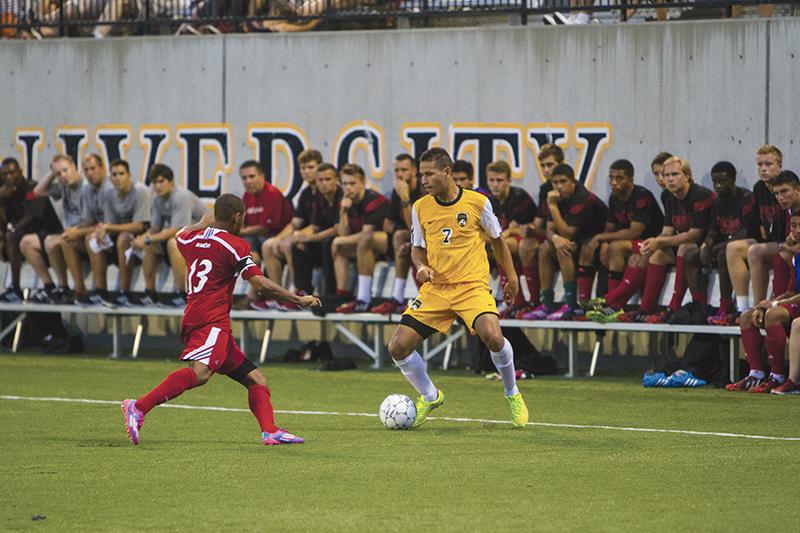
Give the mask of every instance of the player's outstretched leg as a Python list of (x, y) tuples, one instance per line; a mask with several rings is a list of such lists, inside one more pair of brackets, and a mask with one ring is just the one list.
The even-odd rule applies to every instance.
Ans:
[(248, 388), (248, 404), (261, 429), (261, 441), (265, 445), (302, 444), (304, 439), (292, 434), (276, 425), (274, 419), (274, 411), (271, 401), (271, 394), (264, 376), (250, 361), (245, 361), (241, 367), (249, 370), (243, 381), (236, 378), (235, 374), (243, 374), (240, 369), (228, 375)]
[(404, 376), (420, 395), (415, 402), (417, 414), (413, 427), (417, 427), (421, 425), (432, 411), (443, 404), (444, 398), (443, 392), (437, 389), (428, 375), (426, 363), (414, 348), (423, 338), (410, 327), (400, 324), (396, 330), (389, 344), (389, 352)]
[(199, 363), (194, 363), (193, 367), (183, 368), (172, 372), (157, 386), (148, 393), (135, 401), (130, 399), (122, 401), (122, 408), (125, 419), (126, 430), (132, 443), (136, 445), (140, 442), (139, 434), (145, 415), (157, 405), (164, 403), (178, 396), (187, 390), (203, 384), (208, 381), (212, 373), (208, 367)]
[(527, 407), (516, 383), (513, 348), (508, 340), (502, 334), (497, 316), (493, 314), (485, 314), (478, 317), (475, 322), (475, 328), (479, 335), (490, 351), (492, 360), (502, 380), (505, 391), (505, 396), (509, 405), (513, 427), (523, 427), (528, 423), (529, 415)]

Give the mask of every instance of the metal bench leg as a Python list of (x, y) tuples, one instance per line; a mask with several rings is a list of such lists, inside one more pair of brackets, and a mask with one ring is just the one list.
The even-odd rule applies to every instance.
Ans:
[(592, 377), (595, 375), (595, 371), (598, 358), (600, 350), (601, 342), (599, 339), (597, 339), (594, 346), (592, 358), (590, 367), (589, 376)]
[(375, 323), (374, 346), (374, 359), (373, 368), (381, 368), (385, 366), (386, 361), (384, 361), (384, 352), (383, 323), (379, 322)]
[(242, 352), (246, 355), (248, 346), (247, 345), (247, 321), (242, 320), (240, 330), (240, 348)]
[(140, 346), (141, 339), (144, 327), (143, 320), (138, 324), (136, 329), (132, 351), (131, 356), (133, 358), (138, 358), (138, 354)]
[(4, 329), (0, 333), (0, 342), (7, 337), (13, 329), (14, 335), (12, 345), (12, 352), (16, 354), (21, 331), (22, 323), (25, 317), (26, 317), (26, 313), (21, 313)]
[(259, 363), (264, 364), (266, 360), (266, 357), (271, 334), (271, 330), (274, 326), (274, 320), (269, 320), (266, 327), (262, 341), (261, 348), (259, 356)]
[(729, 377), (731, 382), (733, 383), (737, 382), (738, 359), (736, 356), (736, 349), (735, 343), (738, 341), (738, 337), (731, 336), (729, 340)]
[(573, 378), (575, 375), (575, 333), (572, 329), (568, 333), (568, 372), (565, 377), (569, 378)]
[(110, 355), (111, 358), (115, 359), (119, 358), (120, 352), (120, 317), (116, 315), (111, 317), (112, 325), (112, 352)]

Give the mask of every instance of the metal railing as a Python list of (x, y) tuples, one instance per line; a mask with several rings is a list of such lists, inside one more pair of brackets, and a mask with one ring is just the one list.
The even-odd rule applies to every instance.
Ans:
[[(604, 21), (624, 20), (645, 13), (651, 18), (665, 20), (668, 14), (685, 13), (704, 18), (736, 16), (745, 5), (751, 12), (756, 5), (761, 15), (782, 14), (796, 14), (800, 0), (769, 1), (761, 0), (502, 0), (304, 0), (134, 0), (0, 0), (0, 29), (3, 37), (49, 37), (93, 34), (98, 37), (114, 34), (212, 33), (260, 31), (301, 31), (315, 28), (364, 27), (369, 28), (427, 26), (434, 17), (460, 17), (511, 16), (516, 23), (527, 24), (530, 18), (555, 13), (586, 13), (591, 17), (604, 17)], [(551, 18), (550, 23), (564, 23), (566, 17)]]

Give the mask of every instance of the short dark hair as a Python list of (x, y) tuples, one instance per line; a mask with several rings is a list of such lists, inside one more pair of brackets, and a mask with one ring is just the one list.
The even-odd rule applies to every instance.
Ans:
[(83, 158), (83, 162), (84, 161), (88, 159), (94, 159), (96, 164), (100, 167), (101, 167), (105, 164), (104, 163), (100, 155), (96, 153), (90, 153)]
[(322, 162), (317, 168), (317, 173), (325, 171), (332, 170), (335, 176), (338, 178), (339, 174), (338, 170), (336, 168), (333, 164), (325, 162)]
[(233, 221), (233, 219), (236, 213), (244, 213), (245, 209), (243, 201), (238, 196), (228, 193), (226, 193), (219, 196), (215, 202), (214, 209), (215, 220), (224, 223)]
[(3, 166), (12, 165), (16, 165), (19, 169), (20, 165), (17, 159), (13, 157), (6, 157), (8, 158), (4, 158), (0, 164)]
[(552, 170), (551, 174), (551, 178), (557, 176), (564, 176), (571, 180), (571, 181), (575, 181), (574, 171), (570, 165), (566, 164), (559, 164)]
[(563, 163), (565, 158), (564, 153), (562, 148), (557, 145), (550, 143), (541, 146), (540, 151), (537, 157), (540, 162), (544, 159), (548, 157), (554, 157), (557, 163)]
[(431, 162), (435, 165), (437, 169), (442, 170), (448, 168), (452, 171), (453, 169), (453, 161), (449, 154), (445, 149), (438, 147), (427, 149), (420, 157), (420, 162)]
[(770, 184), (774, 187), (778, 185), (789, 184), (795, 187), (800, 186), (800, 178), (793, 171), (789, 170), (784, 170), (776, 176), (770, 180)]
[(130, 169), (129, 164), (126, 160), (119, 158), (112, 160), (109, 165), (109, 168), (112, 168), (116, 166), (120, 166), (124, 167), (127, 173), (130, 173)]
[(800, 217), (800, 208), (796, 208), (791, 210), (791, 217)]
[(665, 161), (674, 156), (668, 152), (661, 152), (656, 155), (652, 161), (650, 166), (659, 165), (663, 165)]
[(615, 170), (622, 171), (627, 177), (632, 178), (634, 177), (634, 166), (629, 160), (625, 159), (620, 159), (613, 161), (609, 168), (611, 170)]
[(344, 174), (351, 175), (357, 177), (360, 181), (364, 182), (366, 178), (365, 173), (362, 167), (357, 164), (353, 163), (347, 163), (340, 168), (339, 171), (340, 174)]
[(244, 162), (240, 165), (239, 169), (240, 171), (246, 168), (255, 168), (257, 172), (263, 175), (265, 174), (264, 170), (261, 164), (257, 161), (252, 159)]
[(453, 173), (459, 172), (460, 173), (465, 173), (471, 180), (474, 176), (474, 169), (473, 164), (469, 162), (464, 160), (454, 160), (453, 167)]
[(409, 154), (405, 153), (401, 153), (395, 157), (395, 160), (400, 162), (401, 161), (409, 161), (415, 168), (417, 165), (417, 163), (415, 159)]
[(158, 177), (162, 177), (170, 182), (174, 182), (174, 174), (172, 170), (169, 166), (160, 163), (156, 163), (151, 166), (148, 178), (151, 183)]
[(302, 165), (313, 161), (317, 163), (318, 165), (322, 163), (323, 159), (321, 154), (318, 150), (312, 149), (306, 149), (299, 154), (297, 158), (298, 163)]
[(727, 161), (718, 161), (712, 168), (710, 174), (724, 173), (729, 177), (734, 180), (736, 179), (736, 170), (735, 166), (731, 163)]

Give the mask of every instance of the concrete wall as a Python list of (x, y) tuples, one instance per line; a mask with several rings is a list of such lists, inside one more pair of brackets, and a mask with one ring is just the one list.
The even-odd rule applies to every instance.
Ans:
[(608, 165), (618, 157), (634, 161), (638, 181), (654, 188), (647, 164), (662, 149), (687, 157), (706, 186), (711, 165), (720, 158), (733, 161), (748, 186), (755, 182), (754, 150), (766, 140), (784, 149), (786, 168), (798, 167), (800, 144), (794, 123), (799, 110), (800, 21), (790, 18), (771, 20), (680, 22), (558, 28), (524, 27), (195, 37), (5, 42), (0, 49), (0, 156), (15, 156), (26, 163), (33, 178), (42, 176), (53, 153), (66, 150), (82, 154), (95, 150), (110, 158), (117, 150), (130, 160), (136, 178), (140, 180), (147, 161), (161, 160), (177, 169), (182, 181), (205, 196), (242, 191), (235, 170), (244, 159), (269, 156), (272, 181), (287, 192), (297, 191), (299, 177), (288, 154), (302, 146), (319, 148), (328, 160), (352, 159), (366, 167), (372, 184), (383, 191), (391, 190), (391, 161), (394, 154), (411, 149), (411, 133), (429, 131), (434, 143), (451, 149), (460, 142), (459, 155), (485, 165), (492, 156), (513, 159), (517, 183), (536, 193), (540, 176), (535, 157), (536, 146), (549, 132), (561, 137), (570, 161), (578, 165), (587, 184), (603, 198), (608, 195), (605, 177)]

